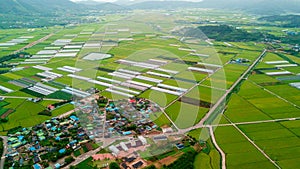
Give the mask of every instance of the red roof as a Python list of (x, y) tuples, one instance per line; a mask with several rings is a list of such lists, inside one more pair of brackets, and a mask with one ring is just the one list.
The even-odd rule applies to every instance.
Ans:
[(108, 159), (112, 160), (110, 159), (115, 159), (115, 157), (111, 154), (108, 153), (104, 154), (98, 154), (92, 155), (93, 160), (97, 161), (98, 160), (102, 161), (103, 160)]

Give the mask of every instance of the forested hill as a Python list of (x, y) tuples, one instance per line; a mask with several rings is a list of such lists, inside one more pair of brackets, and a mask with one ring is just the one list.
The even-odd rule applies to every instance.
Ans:
[(189, 37), (193, 37), (205, 39), (207, 38), (212, 39), (214, 39), (218, 41), (238, 42), (251, 41), (262, 41), (269, 38), (274, 38), (274, 36), (267, 34), (263, 34), (260, 32), (251, 32), (251, 33), (241, 29), (237, 29), (233, 27), (226, 25), (214, 25), (212, 26), (199, 26), (198, 28), (194, 28), (187, 30), (184, 34), (184, 36)]
[(68, 12), (74, 12), (80, 8), (81, 8), (79, 5), (68, 0), (0, 0), (0, 13), (5, 14), (26, 15), (46, 15), (57, 12), (61, 11)]
[(259, 20), (264, 21), (272, 22), (273, 23), (277, 25), (275, 26), (288, 27), (298, 27), (299, 29), (300, 25), (300, 15), (276, 15), (272, 16), (268, 16), (259, 18)]
[(270, 15), (287, 13), (290, 12), (294, 12), (299, 13), (300, 11), (300, 0), (222, 0), (203, 0), (203, 2), (201, 2), (203, 8), (204, 7), (211, 8), (228, 9), (235, 10), (239, 10), (256, 14)]

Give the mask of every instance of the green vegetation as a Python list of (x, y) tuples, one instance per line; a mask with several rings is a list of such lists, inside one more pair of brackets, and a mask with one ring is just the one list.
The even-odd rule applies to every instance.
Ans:
[(169, 165), (163, 168), (170, 169), (180, 169), (184, 168), (189, 169), (193, 169), (194, 167), (193, 163), (195, 158), (197, 154), (195, 151), (189, 151), (185, 153), (176, 160), (176, 161)]
[(119, 163), (113, 162), (109, 164), (109, 169), (120, 169), (119, 165), (117, 164)]
[[(58, 70), (57, 67), (72, 66), (83, 70), (73, 74), (101, 81), (97, 76), (104, 77), (126, 83), (127, 78), (113, 77), (110, 73), (116, 71), (120, 68), (137, 72), (144, 76), (162, 80), (162, 84), (183, 88), (188, 90), (183, 97), (156, 91), (150, 88), (142, 91), (130, 87), (131, 93), (139, 92), (138, 97), (146, 98), (156, 103), (165, 111), (149, 115), (151, 119), (158, 127), (156, 131), (160, 131), (165, 127), (170, 127), (174, 123), (180, 129), (191, 127), (199, 123), (209, 110), (226, 92), (257, 58), (264, 49), (268, 49), (268, 53), (249, 75), (228, 97), (224, 114), (220, 118), (220, 126), (216, 127), (215, 136), (218, 144), (225, 153), (227, 168), (274, 168), (273, 164), (252, 144), (255, 144), (282, 168), (297, 168), (300, 160), (299, 150), (300, 124), (293, 118), (300, 117), (300, 97), (298, 88), (290, 86), (289, 82), (298, 82), (296, 75), (300, 72), (299, 66), (278, 68), (266, 61), (286, 61), (291, 64), (300, 64), (300, 56), (297, 47), (299, 40), (299, 16), (291, 15), (261, 17), (237, 11), (201, 10), (203, 9), (191, 10), (184, 8), (187, 2), (180, 2), (168, 6), (172, 11), (158, 10), (144, 14), (140, 11), (113, 13), (107, 14), (104, 9), (107, 4), (95, 5), (95, 7), (80, 6), (65, 0), (61, 0), (59, 6), (55, 5), (58, 0), (51, 2), (41, 1), (36, 4), (44, 3), (43, 8), (36, 10), (31, 1), (26, 5), (21, 1), (4, 2), (0, 7), (3, 18), (0, 19), (0, 35), (0, 42), (4, 43), (25, 36), (34, 36), (25, 42), (7, 47), (0, 47), (0, 84), (14, 91), (10, 93), (0, 91), (0, 95), (7, 96), (4, 101), (0, 101), (0, 130), (2, 135), (19, 131), (24, 127), (30, 127), (75, 109), (71, 100), (76, 98), (62, 91), (67, 87), (72, 87), (85, 92), (89, 92), (96, 88), (100, 95), (115, 100), (129, 98), (119, 94), (113, 94), (107, 91), (107, 85), (94, 84), (89, 81), (68, 77), (69, 72)], [(170, 157), (177, 161), (162, 168), (201, 168), (220, 169), (221, 156), (207, 136), (206, 128), (199, 128), (188, 133), (192, 141), (182, 140), (185, 148), (178, 150), (174, 145), (178, 140), (171, 137), (172, 144), (162, 145), (149, 141), (151, 145), (145, 152), (139, 152), (141, 156), (154, 162)], [(51, 80), (36, 75), (45, 71), (31, 67), (37, 64), (23, 64), (26, 59), (21, 55), (36, 55), (39, 51), (55, 47), (58, 51), (65, 47), (52, 44), (59, 39), (72, 39), (71, 45), (83, 45), (75, 58), (50, 58), (43, 66), (51, 68), (51, 72), (63, 75)], [(162, 70), (156, 70), (118, 63), (119, 58), (139, 62), (150, 62), (149, 59), (156, 59), (164, 62), (161, 68), (179, 72), (177, 73), (167, 73)], [(95, 162), (89, 158), (76, 166), (70, 168), (98, 168), (110, 163), (110, 168), (119, 168), (120, 161), (109, 160)], [(38, 82), (56, 88), (55, 92), (46, 96), (27, 89)], [(109, 53), (114, 57), (99, 61), (88, 61), (81, 58), (91, 52)], [(67, 165), (89, 150), (89, 146), (83, 145), (80, 149), (69, 154), (64, 160)], [(53, 36), (17, 54), (11, 54), (15, 51), (50, 34)], [(189, 66), (217, 70), (212, 75), (188, 70)], [(265, 74), (273, 71), (289, 71), (293, 74), (289, 76), (269, 76)], [(94, 103), (103, 109), (109, 100), (101, 98)], [(167, 78), (148, 74), (149, 71), (171, 75), (173, 77)], [(102, 47), (87, 48), (83, 44), (101, 42)], [(157, 83), (135, 78), (130, 79), (157, 87)], [(153, 8), (153, 3), (146, 7), (147, 3), (136, 5), (134, 9)], [(26, 99), (38, 97), (45, 98), (42, 102), (34, 103)], [(137, 125), (120, 126), (128, 131), (138, 129)], [(158, 5), (154, 8), (161, 8), (170, 2), (151, 2)], [(199, 62), (221, 65), (223, 67), (203, 66)], [(6, 29), (13, 28), (31, 27), (36, 29)], [(174, 10), (179, 3), (184, 10)], [(47, 140), (39, 143), (45, 145), (52, 143)], [(175, 37), (165, 37), (170, 31)], [(116, 116), (108, 114), (106, 118), (111, 119)], [(134, 38), (123, 42), (121, 38)], [(215, 1), (217, 8), (223, 4)], [(246, 64), (237, 60), (249, 60)], [(91, 144), (95, 150), (99, 145)], [(13, 67), (21, 70), (10, 71)], [(113, 83), (121, 87), (123, 83)], [(245, 137), (249, 137), (254, 142), (250, 142)], [(16, 8), (9, 8), (14, 3)], [(235, 123), (240, 130), (230, 123)], [(200, 146), (196, 143), (194, 139), (200, 142)], [(194, 148), (198, 151), (203, 150), (199, 153), (195, 152)], [(199, 3), (193, 3), (194, 8)], [(49, 104), (54, 107), (48, 109)]]
[(259, 20), (267, 21), (273, 23), (277, 24), (276, 25), (276, 26), (283, 27), (300, 27), (300, 16), (298, 15), (274, 15), (272, 16), (268, 16), (259, 18)]
[[(273, 38), (275, 37), (267, 34), (265, 34), (265, 35), (260, 32), (255, 32), (249, 33), (249, 32), (226, 25), (220, 25), (216, 26), (200, 26), (196, 29), (193, 29), (189, 31), (184, 36), (188, 36), (200, 38), (205, 38), (204, 36), (205, 34), (208, 38), (217, 40), (218, 41), (238, 42), (249, 41), (260, 41), (264, 40), (264, 37), (269, 38)], [(203, 31), (204, 35), (202, 34)]]

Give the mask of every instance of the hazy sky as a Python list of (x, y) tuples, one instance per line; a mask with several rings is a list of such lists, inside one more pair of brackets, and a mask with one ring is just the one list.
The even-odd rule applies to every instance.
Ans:
[[(105, 2), (113, 2), (117, 0), (94, 0), (92, 1)], [(75, 2), (78, 1), (86, 1), (84, 0), (70, 0)]]
[[(118, 0), (94, 0), (92, 1), (105, 2), (114, 2)], [(203, 0), (182, 0), (185, 1), (190, 1), (199, 2)], [(85, 0), (70, 0), (75, 2), (78, 1), (87, 1)], [(129, 0), (132, 1), (137, 2), (141, 0)], [(163, 0), (156, 0), (159, 1), (165, 1)]]
[[(113, 2), (117, 0), (94, 0), (92, 1), (105, 2)], [(86, 1), (84, 0), (70, 0), (75, 2), (78, 1)]]

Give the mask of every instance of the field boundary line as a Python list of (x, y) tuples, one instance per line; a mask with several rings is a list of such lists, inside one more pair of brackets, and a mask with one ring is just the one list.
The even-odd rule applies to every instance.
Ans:
[(238, 126), (237, 128), (237, 125), (232, 122), (228, 117), (224, 115), (225, 118), (231, 123), (233, 127), (245, 137), (256, 149), (262, 153), (262, 155), (264, 155), (276, 168), (281, 169), (281, 167), (273, 160), (258, 146), (254, 143), (254, 141), (249, 138)]

